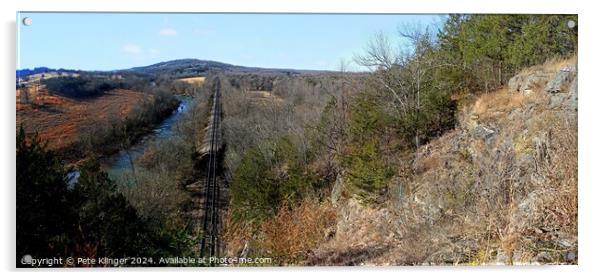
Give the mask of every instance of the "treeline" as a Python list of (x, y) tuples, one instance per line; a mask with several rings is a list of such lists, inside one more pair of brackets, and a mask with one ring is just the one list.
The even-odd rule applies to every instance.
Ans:
[(45, 144), (36, 136), (27, 140), (23, 128), (17, 134), (16, 175), (17, 186), (16, 211), (16, 242), (16, 265), (23, 266), (21, 260), (26, 254), (36, 258), (97, 257), (153, 257), (156, 265), (160, 265), (157, 258), (162, 256), (169, 257), (189, 253), (191, 246), (188, 239), (181, 237), (182, 233), (176, 230), (168, 230), (139, 215), (122, 194), (117, 191), (117, 187), (94, 161), (90, 161), (79, 169), (81, 175), (76, 183), (70, 185), (69, 170), (63, 166), (58, 156), (45, 148)]
[(570, 28), (568, 22), (572, 21), (577, 24), (577, 15), (450, 15), (436, 37), (436, 50), (439, 55), (438, 60), (458, 67), (444, 67), (440, 70), (442, 75), (456, 85), (452, 90), (478, 90), (487, 91), (498, 87), (502, 85), (519, 70), (525, 67), (542, 63), (552, 57), (565, 57), (577, 52), (577, 27)]
[(42, 80), (42, 84), (46, 85), (47, 88), (50, 93), (72, 98), (82, 98), (98, 96), (114, 89), (127, 89), (139, 91), (143, 91), (150, 86), (154, 79), (149, 76), (136, 75), (132, 74), (118, 75), (100, 75), (81, 73), (79, 76), (56, 77)]
[(230, 74), (227, 78), (228, 82), (233, 86), (237, 88), (245, 89), (250, 90), (254, 90), (271, 91), (274, 85), (274, 81), (277, 77), (270, 75), (246, 74), (242, 74), (236, 75)]

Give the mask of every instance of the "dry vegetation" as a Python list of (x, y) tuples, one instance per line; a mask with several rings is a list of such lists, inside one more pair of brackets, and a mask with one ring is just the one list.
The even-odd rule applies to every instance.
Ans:
[(334, 90), (325, 88), (334, 85), (311, 85), (302, 78), (286, 78), (277, 82), (272, 91), (261, 91), (235, 87), (227, 83), (222, 83), (224, 114), (223, 124), (224, 128), (224, 138), (227, 142), (226, 164), (230, 170), (235, 170), (241, 158), (249, 147), (265, 143), (270, 139), (289, 134), (294, 136), (294, 142), (302, 149), (308, 149), (308, 139), (302, 136), (307, 127), (316, 123), (329, 97), (325, 92), (333, 92)]
[(27, 135), (31, 135), (37, 131), (43, 140), (48, 140), (50, 149), (58, 150), (66, 148), (75, 142), (79, 136), (90, 132), (95, 127), (103, 123), (108, 124), (110, 120), (115, 119), (124, 118), (134, 107), (145, 99), (152, 97), (139, 92), (128, 90), (114, 90), (96, 98), (78, 99), (56, 96), (44, 96), (44, 105), (40, 106), (33, 104), (19, 104), (21, 109), (17, 111), (17, 128), (22, 124), (26, 130)]
[[(243, 225), (234, 222), (229, 212), (226, 216), (226, 223), (223, 238), (228, 241), (228, 250), (225, 255), (232, 256), (237, 256), (241, 255), (263, 257), (272, 257), (276, 265), (296, 264), (306, 259), (308, 253), (327, 238), (331, 238), (334, 233), (333, 227), (336, 220), (336, 211), (330, 203), (320, 203), (315, 200), (306, 200), (292, 210), (286, 205), (282, 206), (275, 217), (257, 226)], [(245, 251), (244, 247), (253, 249)]]
[[(313, 265), (386, 264), (476, 264), (502, 263), (509, 264), (532, 263), (577, 263), (577, 114), (568, 102), (552, 105), (554, 96), (545, 92), (542, 85), (535, 85), (526, 93), (510, 93), (506, 88), (465, 101), (459, 113), (459, 127), (421, 147), (417, 152), (413, 172), (402, 172), (413, 168), (401, 164), (399, 178), (389, 183), (389, 202), (376, 207), (361, 206), (353, 199), (344, 201), (339, 209), (336, 236), (331, 240), (323, 243), (306, 263)], [(575, 59), (555, 61), (538, 67), (546, 72), (555, 72), (567, 65), (575, 64)], [(532, 74), (528, 69), (519, 75)]]
[(200, 76), (196, 77), (182, 78), (175, 80), (183, 82), (197, 86), (201, 86), (205, 81), (206, 79), (207, 78), (203, 76)]

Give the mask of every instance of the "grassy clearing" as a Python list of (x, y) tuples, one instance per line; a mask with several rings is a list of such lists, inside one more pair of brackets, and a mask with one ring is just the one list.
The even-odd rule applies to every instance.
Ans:
[(206, 78), (207, 77), (201, 76), (196, 77), (182, 78), (175, 80), (177, 81), (184, 82), (190, 84), (197, 85), (201, 85), (205, 82)]

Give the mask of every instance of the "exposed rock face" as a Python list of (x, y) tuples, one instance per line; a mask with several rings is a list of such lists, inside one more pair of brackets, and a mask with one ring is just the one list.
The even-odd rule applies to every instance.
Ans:
[(473, 133), (475, 137), (480, 138), (488, 142), (493, 138), (494, 138), (496, 134), (495, 130), (494, 130), (482, 125), (479, 125), (474, 128)]
[(577, 111), (578, 105), (578, 79), (576, 76), (572, 83), (569, 91), (570, 103), (571, 108), (576, 111)]
[(548, 74), (542, 71), (536, 71), (535, 73), (528, 76), (527, 76), (522, 85), (520, 89), (520, 92), (525, 93), (529, 90), (531, 90), (531, 91), (540, 86), (549, 78)]
[(556, 109), (560, 107), (566, 101), (568, 96), (565, 94), (557, 94), (550, 97), (550, 101), (548, 105), (548, 108), (551, 109)]
[(331, 201), (334, 206), (338, 205), (339, 200), (341, 196), (343, 188), (344, 188), (344, 180), (342, 175), (338, 174), (336, 178), (336, 180), (331, 192)]
[(518, 92), (521, 86), (523, 77), (519, 75), (516, 75), (509, 80), (508, 83), (509, 92), (514, 93), (514, 92)]
[(575, 78), (577, 71), (576, 66), (572, 65), (568, 66), (562, 68), (554, 77), (554, 78), (549, 81), (546, 86), (545, 91), (551, 94), (562, 92), (563, 86), (565, 86)]
[(542, 70), (537, 70), (532, 73), (527, 75), (521, 74), (515, 76), (510, 79), (508, 83), (508, 87), (510, 92), (515, 93), (513, 92), (528, 93), (532, 92), (536, 88), (542, 85), (548, 81), (550, 75)]
[(543, 87), (544, 92), (550, 95), (548, 105), (548, 109), (552, 109), (577, 110), (577, 64), (562, 67), (562, 68), (556, 72), (545, 71), (540, 69), (526, 73), (521, 73), (511, 78), (508, 82), (508, 89), (510, 93), (520, 93), (526, 95), (533, 93), (537, 89)]
[[(557, 73), (543, 71), (539, 69), (526, 74), (525, 73), (521, 73), (511, 78), (508, 82), (508, 88), (511, 93), (519, 92), (527, 95), (537, 88), (545, 85), (544, 91), (551, 94), (566, 92), (569, 87), (573, 88), (572, 82), (576, 80), (577, 72), (577, 65), (570, 65), (562, 68)], [(576, 83), (575, 85), (575, 92), (576, 90)]]

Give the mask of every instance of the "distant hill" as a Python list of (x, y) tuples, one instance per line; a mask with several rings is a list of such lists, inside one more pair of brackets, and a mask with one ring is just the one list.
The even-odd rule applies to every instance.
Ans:
[(279, 75), (296, 75), (314, 73), (325, 73), (331, 71), (309, 70), (286, 69), (250, 67), (234, 65), (210, 60), (188, 59), (178, 59), (154, 64), (147, 66), (133, 68), (125, 70), (145, 74), (157, 75), (160, 74), (166, 74), (177, 77), (185, 77), (219, 72), (238, 73), (242, 74), (246, 73)]
[(17, 69), (16, 72), (16, 76), (17, 78), (21, 78), (32, 75), (46, 73), (52, 72), (73, 73), (78, 73), (82, 71), (76, 70), (67, 69), (59, 68), (61, 69), (56, 69), (45, 67), (35, 67), (37, 68), (29, 69)]
[(62, 69), (54, 69), (46, 67), (37, 67), (33, 69), (21, 69), (16, 71), (17, 78), (23, 78), (31, 75), (52, 72), (79, 73), (83, 72), (99, 74), (105, 74), (130, 73), (148, 75), (167, 75), (178, 78), (188, 77), (202, 75), (206, 75), (210, 73), (220, 73), (245, 74), (247, 73), (273, 75), (291, 75), (312, 74), (327, 73), (332, 71), (314, 70), (285, 69), (250, 67), (234, 65), (210, 60), (190, 59), (180, 59), (157, 63), (151, 65), (111, 71), (85, 71)]
[(16, 76), (17, 78), (21, 78), (29, 75), (38, 74), (48, 72), (53, 70), (46, 67), (37, 67), (33, 69), (26, 69), (16, 70)]

